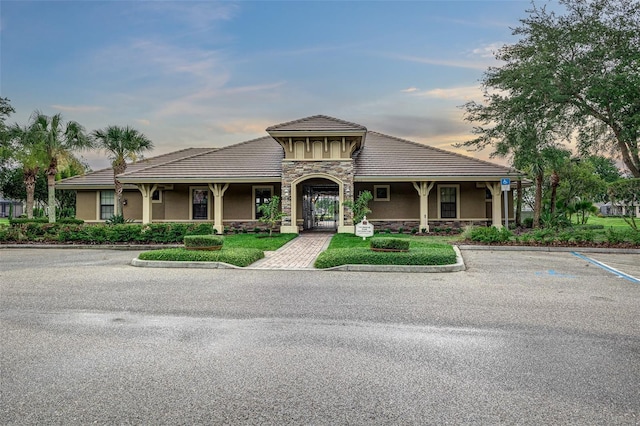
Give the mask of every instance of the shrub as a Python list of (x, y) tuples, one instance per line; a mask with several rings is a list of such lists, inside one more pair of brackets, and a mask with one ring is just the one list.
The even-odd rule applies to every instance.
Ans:
[(528, 217), (523, 219), (522, 224), (525, 228), (532, 228), (533, 226), (533, 221), (534, 219), (532, 217)]
[(70, 217), (63, 217), (58, 220), (57, 223), (62, 224), (84, 224), (84, 220)]
[(604, 225), (600, 224), (581, 224), (579, 225), (574, 225), (574, 229), (581, 229), (579, 230), (588, 229), (595, 230), (600, 229), (604, 229)]
[(435, 246), (420, 250), (414, 250), (406, 252), (374, 252), (364, 247), (332, 249), (322, 252), (316, 260), (315, 267), (323, 269), (348, 264), (394, 265), (441, 265), (454, 264), (456, 261), (456, 254), (452, 247), (447, 245)]
[(582, 242), (593, 242), (595, 239), (595, 233), (591, 230), (581, 230), (574, 233), (574, 237), (575, 241), (579, 243)]
[(224, 242), (224, 237), (216, 235), (186, 235), (183, 240), (185, 247), (190, 248), (202, 248), (209, 247), (222, 246)]
[(185, 235), (209, 235), (214, 233), (213, 224), (209, 223), (199, 223), (195, 224), (190, 224), (185, 231)]
[(534, 241), (538, 243), (548, 243), (554, 241), (557, 232), (553, 229), (546, 228), (548, 229), (538, 229), (531, 232), (531, 236)]
[(115, 225), (128, 223), (132, 223), (135, 221), (132, 219), (126, 219), (123, 214), (112, 215), (109, 219), (108, 218), (105, 222), (106, 225)]
[(485, 243), (491, 243), (506, 242), (513, 236), (512, 232), (505, 228), (498, 229), (492, 226), (493, 227), (474, 227), (468, 232), (470, 236), (469, 238), (473, 241)]
[(261, 250), (252, 248), (237, 248), (223, 249), (219, 251), (194, 251), (183, 248), (173, 248), (143, 252), (137, 257), (142, 260), (169, 261), (196, 261), (201, 262), (205, 261), (212, 262), (222, 262), (242, 267), (247, 266), (264, 257), (264, 253)]
[(35, 217), (31, 219), (20, 217), (22, 218), (19, 218), (9, 219), (10, 226), (30, 223), (48, 223), (48, 218), (44, 217)]
[(617, 231), (612, 228), (609, 228), (606, 233), (606, 241), (611, 244), (616, 244), (621, 243), (625, 241), (625, 232), (621, 231)]
[(375, 237), (370, 239), (370, 245), (371, 249), (386, 250), (399, 250), (405, 251), (409, 250), (410, 243), (410, 239), (392, 238), (377, 238)]

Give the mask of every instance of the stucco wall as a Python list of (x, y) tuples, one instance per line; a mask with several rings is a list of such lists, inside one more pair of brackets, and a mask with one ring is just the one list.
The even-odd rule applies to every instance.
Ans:
[(76, 198), (76, 218), (81, 219), (87, 221), (93, 221), (97, 219), (97, 195), (96, 191), (86, 191), (78, 190)]
[(420, 212), (419, 197), (417, 192), (411, 183), (407, 182), (390, 183), (381, 182), (377, 183), (355, 183), (355, 199), (361, 191), (367, 190), (374, 194), (374, 185), (389, 185), (389, 201), (371, 201), (368, 206), (372, 211), (367, 217), (372, 220), (383, 219), (414, 219), (419, 220)]
[(165, 207), (164, 220), (189, 220), (189, 186), (187, 185), (176, 184), (172, 190), (167, 190), (163, 191), (163, 202)]

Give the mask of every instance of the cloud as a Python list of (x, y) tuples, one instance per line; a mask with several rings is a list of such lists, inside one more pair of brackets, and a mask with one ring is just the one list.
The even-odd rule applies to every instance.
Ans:
[(390, 57), (400, 60), (425, 64), (449, 67), (470, 69), (479, 70), (486, 70), (491, 64), (484, 60), (481, 61), (477, 60), (471, 60), (435, 58), (423, 57), (408, 55), (390, 55)]
[(196, 30), (205, 30), (210, 29), (212, 25), (217, 22), (230, 20), (236, 16), (240, 8), (238, 4), (233, 2), (205, 2), (183, 1), (148, 1), (136, 3), (137, 9), (133, 9), (133, 16), (143, 16), (148, 20), (151, 15), (157, 15), (164, 19), (168, 18), (174, 21), (181, 22), (188, 28)]
[(265, 119), (259, 119), (255, 120), (249, 119), (240, 119), (221, 123), (217, 127), (230, 134), (265, 134), (265, 129), (274, 124), (270, 121)]
[(149, 126), (151, 125), (151, 121), (147, 119), (135, 119), (135, 122), (144, 126)]
[(82, 113), (102, 111), (106, 108), (100, 106), (82, 105), (63, 105), (55, 104), (50, 106), (51, 108), (62, 111), (67, 112)]
[(468, 101), (474, 99), (481, 99), (483, 95), (480, 85), (475, 86), (465, 86), (449, 88), (438, 88), (419, 92), (417, 96), (421, 96), (430, 98), (450, 100), (459, 100)]
[(409, 88), (401, 90), (401, 92), (406, 93), (411, 93), (418, 92), (419, 90), (418, 88), (414, 87), (409, 87)]
[(484, 58), (491, 58), (491, 59), (495, 58), (495, 53), (508, 43), (502, 42), (492, 42), (494, 43), (487, 44), (476, 48), (471, 51), (472, 55), (478, 56)]

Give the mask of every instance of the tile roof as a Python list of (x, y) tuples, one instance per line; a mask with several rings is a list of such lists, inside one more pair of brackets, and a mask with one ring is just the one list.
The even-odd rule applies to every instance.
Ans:
[[(78, 189), (84, 187), (113, 187), (113, 169), (111, 167), (88, 173), (84, 175), (67, 178), (56, 183), (56, 187), (60, 189)], [(216, 148), (186, 148), (186, 149), (175, 151), (157, 156), (144, 159), (137, 162), (128, 164), (126, 172), (130, 173), (153, 165), (162, 164), (206, 152), (214, 151)]]
[(489, 177), (517, 175), (517, 170), (467, 156), (371, 131), (367, 135), (367, 143), (358, 154), (355, 163), (355, 178), (372, 177), (420, 177), (424, 178), (433, 177)]
[(364, 126), (354, 123), (346, 121), (323, 115), (317, 115), (300, 119), (275, 125), (267, 128), (266, 132), (278, 131), (290, 131), (294, 132), (299, 131), (358, 131), (360, 132), (368, 130)]
[[(281, 177), (281, 165), (284, 155), (281, 145), (269, 136), (260, 138), (216, 149), (200, 148), (191, 148), (147, 159), (128, 166), (126, 173), (121, 175), (121, 181), (126, 184), (149, 182), (167, 183), (188, 182), (200, 183), (234, 181), (279, 181)], [(520, 175), (517, 170), (441, 149), (368, 130), (366, 134), (367, 143), (354, 155), (354, 180), (435, 179), (491, 179)], [(319, 115), (270, 127), (276, 129), (304, 130), (321, 128), (363, 131), (363, 126)], [(63, 180), (56, 185), (62, 189), (77, 189), (93, 187), (108, 187), (114, 185), (111, 168)]]
[(171, 161), (120, 175), (122, 182), (138, 182), (163, 180), (167, 182), (180, 181), (190, 181), (209, 182), (226, 179), (244, 180), (257, 179), (268, 179), (279, 180), (281, 175), (281, 162), (284, 157), (283, 149), (275, 140), (267, 136), (184, 158)]

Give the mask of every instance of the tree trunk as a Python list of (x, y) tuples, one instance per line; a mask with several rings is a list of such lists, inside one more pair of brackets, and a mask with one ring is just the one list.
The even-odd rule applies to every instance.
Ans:
[(541, 172), (536, 175), (535, 182), (536, 187), (535, 192), (534, 210), (533, 227), (536, 228), (540, 228), (540, 221), (542, 206), (542, 196), (543, 176), (543, 172)]
[(123, 159), (122, 161), (116, 161), (112, 164), (114, 176), (115, 202), (116, 200), (116, 210), (115, 214), (120, 215), (124, 217), (123, 206), (124, 208), (122, 195), (123, 191), (123, 187), (121, 182), (116, 178), (116, 176), (125, 172), (126, 170), (126, 163)]
[(56, 223), (56, 210), (55, 187), (55, 176), (57, 172), (57, 159), (53, 158), (51, 161), (47, 170), (48, 203), (48, 211), (49, 223)]
[(516, 226), (520, 227), (522, 223), (521, 219), (522, 213), (522, 184), (521, 180), (518, 180), (516, 184), (516, 205), (515, 218)]
[(34, 201), (34, 197), (36, 181), (37, 170), (30, 170), (24, 169), (24, 182), (26, 190), (26, 212), (28, 220), (33, 218)]
[(557, 188), (559, 184), (560, 178), (556, 170), (553, 170), (550, 179), (551, 192), (550, 201), (550, 211), (552, 215), (555, 213), (556, 206), (557, 192)]

